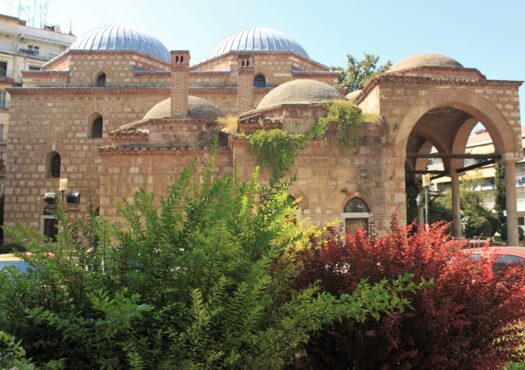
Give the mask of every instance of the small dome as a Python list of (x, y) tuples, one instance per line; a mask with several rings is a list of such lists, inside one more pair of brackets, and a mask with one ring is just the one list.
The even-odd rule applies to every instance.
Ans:
[(316, 103), (332, 99), (342, 98), (339, 92), (334, 88), (322, 82), (315, 80), (300, 79), (294, 80), (282, 84), (270, 91), (260, 102), (257, 109), (264, 109), (281, 104), (312, 103)]
[(360, 90), (356, 90), (352, 91), (345, 96), (347, 100), (351, 101), (349, 102), (354, 102), (357, 97), (362, 91), (361, 88)]
[(399, 71), (402, 70), (415, 68), (427, 66), (430, 67), (443, 67), (460, 68), (464, 68), (461, 64), (455, 60), (446, 56), (438, 54), (418, 54), (409, 57), (399, 62), (390, 68), (389, 72)]
[(232, 34), (217, 43), (209, 52), (206, 59), (210, 59), (232, 52), (292, 52), (309, 59), (309, 57), (307, 53), (298, 42), (291, 38), (287, 35), (279, 31), (268, 28), (259, 27), (255, 27), (242, 30)]
[(170, 62), (170, 54), (166, 47), (156, 38), (134, 29), (124, 26), (114, 25), (103, 26), (90, 31), (76, 39), (74, 43), (70, 45), (69, 50), (114, 51), (138, 51), (166, 62)]
[[(192, 96), (188, 96), (188, 114), (191, 118), (215, 121), (221, 114), (220, 109), (212, 103), (202, 98)], [(144, 117), (144, 120), (162, 118), (171, 118), (171, 98), (168, 98), (158, 103), (149, 110)]]

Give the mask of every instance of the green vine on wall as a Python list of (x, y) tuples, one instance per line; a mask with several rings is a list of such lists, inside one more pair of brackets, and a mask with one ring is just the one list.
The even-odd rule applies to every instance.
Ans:
[(326, 115), (318, 119), (312, 128), (301, 134), (292, 134), (280, 129), (264, 130), (259, 130), (249, 136), (250, 150), (256, 154), (258, 164), (264, 167), (268, 167), (272, 169), (272, 180), (276, 181), (281, 178), (293, 163), (298, 150), (304, 147), (307, 141), (324, 136), (330, 124), (334, 121), (337, 125), (337, 136), (338, 142), (341, 147), (351, 147), (354, 143), (357, 136), (357, 130), (367, 118), (362, 112), (360, 108), (348, 101), (340, 100), (334, 100), (323, 103), (326, 110)]
[(337, 135), (338, 143), (343, 147), (352, 147), (357, 137), (357, 131), (364, 121), (364, 116), (360, 108), (348, 101), (338, 100), (334, 100), (326, 103), (325, 104), (327, 111), (326, 116), (319, 118), (318, 122), (326, 129), (330, 123), (335, 122), (337, 125)]

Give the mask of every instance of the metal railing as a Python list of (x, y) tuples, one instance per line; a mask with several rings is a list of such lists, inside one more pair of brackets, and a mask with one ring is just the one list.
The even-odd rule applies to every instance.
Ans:
[(28, 49), (20, 48), (18, 49), (19, 53), (31, 56), (38, 56), (39, 54), (39, 50), (32, 49)]

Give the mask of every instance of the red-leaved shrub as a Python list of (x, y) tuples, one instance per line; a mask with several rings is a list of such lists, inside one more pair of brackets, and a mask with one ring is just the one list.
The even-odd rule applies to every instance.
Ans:
[(497, 369), (512, 361), (521, 360), (519, 346), (521, 342), (517, 322), (525, 318), (525, 274), (520, 267), (507, 268), (491, 280), (487, 260), (473, 260), (460, 250), (459, 242), (450, 240), (445, 233), (447, 225), (438, 223), (426, 231), (422, 228), (415, 230), (398, 227), (394, 219), (390, 234), (379, 238), (369, 237), (362, 231), (347, 236), (345, 244), (333, 229), (321, 237), (311, 237), (311, 248), (298, 252), (297, 257), (303, 267), (298, 280), (298, 286), (306, 286), (317, 281), (321, 289), (336, 294), (352, 292), (363, 278), (373, 283), (385, 279), (393, 279), (406, 272), (414, 274), (414, 279), (433, 279), (433, 285), (410, 296), (412, 306), (403, 312), (395, 312), (378, 320), (370, 319), (363, 323), (348, 320), (334, 325), (319, 333), (308, 343), (301, 367), (305, 368), (326, 369)]

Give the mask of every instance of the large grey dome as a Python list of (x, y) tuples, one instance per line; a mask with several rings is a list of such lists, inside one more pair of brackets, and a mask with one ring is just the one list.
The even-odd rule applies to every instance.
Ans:
[(90, 31), (83, 35), (77, 38), (75, 42), (68, 48), (71, 50), (89, 50), (98, 51), (102, 50), (109, 51), (137, 51), (170, 63), (170, 54), (167, 48), (156, 38), (134, 29), (125, 26), (113, 25), (100, 27)]
[(273, 89), (262, 99), (256, 109), (264, 109), (283, 104), (306, 104), (317, 103), (328, 100), (335, 99), (342, 99), (341, 94), (333, 87), (320, 81), (314, 80), (299, 79), (286, 82)]
[[(193, 96), (188, 96), (188, 114), (191, 118), (214, 121), (221, 115), (220, 109), (214, 104), (202, 98)], [(168, 98), (158, 103), (149, 110), (144, 117), (144, 120), (153, 119), (167, 118), (171, 117), (171, 98)]]
[(298, 42), (294, 40), (287, 35), (279, 31), (268, 28), (260, 27), (255, 27), (242, 30), (228, 36), (216, 44), (209, 52), (206, 59), (210, 59), (232, 52), (293, 52), (306, 58), (310, 58), (307, 53)]

